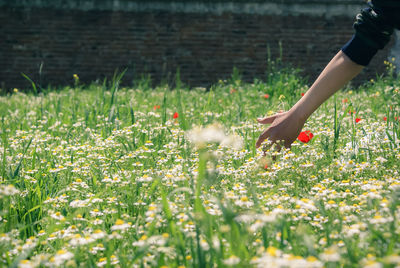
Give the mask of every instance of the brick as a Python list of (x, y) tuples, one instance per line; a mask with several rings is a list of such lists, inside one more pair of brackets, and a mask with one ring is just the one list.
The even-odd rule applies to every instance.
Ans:
[[(0, 18), (2, 25), (0, 29), (0, 63), (0, 84), (8, 88), (30, 88), (30, 84), (20, 75), (21, 71), (36, 81), (40, 80), (38, 72), (41, 61), (44, 63), (42, 78), (43, 85), (50, 84), (55, 86), (73, 82), (72, 74), (77, 73), (81, 80), (88, 83), (98, 78), (106, 77), (111, 78), (116, 69), (131, 68), (124, 79), (128, 86), (134, 77), (139, 77), (141, 73), (149, 73), (156, 84), (165, 79), (167, 74), (175, 74), (179, 66), (183, 82), (192, 86), (207, 86), (230, 76), (234, 66), (242, 71), (244, 80), (252, 82), (255, 77), (264, 78), (267, 67), (267, 46), (269, 46), (272, 60), (279, 57), (279, 45), (281, 41), (283, 53), (282, 58), (284, 63), (303, 69), (302, 75), (310, 77), (310, 81), (314, 79), (332, 57), (353, 34), (352, 25), (354, 18), (349, 16), (320, 16), (232, 13), (234, 12), (211, 13), (203, 12), (193, 13), (169, 11), (156, 12), (124, 10), (82, 10), (71, 8), (63, 10), (45, 7), (15, 8), (3, 6)], [(384, 71), (383, 60), (387, 58), (393, 42), (376, 56), (369, 67), (357, 78), (358, 82), (373, 78)]]

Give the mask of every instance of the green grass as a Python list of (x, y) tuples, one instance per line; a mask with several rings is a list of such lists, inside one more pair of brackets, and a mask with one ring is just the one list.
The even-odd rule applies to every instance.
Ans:
[[(13, 93), (0, 98), (0, 266), (52, 266), (191, 267), (257, 266), (318, 267), (357, 267), (381, 263), (385, 268), (400, 265), (400, 229), (399, 122), (400, 82), (391, 75), (366, 84), (358, 90), (342, 90), (318, 109), (303, 127), (315, 135), (307, 145), (296, 140), (291, 149), (279, 152), (256, 150), (254, 144), (264, 127), (255, 123), (257, 117), (291, 107), (308, 87), (297, 73), (288, 70), (276, 71), (265, 82), (258, 80), (251, 84), (243, 84), (237, 71), (230, 81), (220, 81), (208, 91), (201, 88), (186, 89), (180, 82), (174, 90), (166, 86), (150, 88), (148, 83), (139, 83), (133, 88), (120, 88), (118, 74), (111, 84), (82, 86), (77, 79), (74, 87), (39, 93)], [(242, 142), (242, 149), (220, 145), (227, 142)]]

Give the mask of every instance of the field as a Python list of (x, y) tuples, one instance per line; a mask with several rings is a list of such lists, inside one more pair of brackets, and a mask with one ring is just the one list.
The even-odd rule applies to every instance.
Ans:
[(208, 90), (201, 88), (186, 89), (178, 80), (174, 88), (163, 86), (151, 88), (145, 79), (131, 88), (119, 87), (119, 76), (108, 83), (83, 86), (76, 75), (74, 87), (31, 93), (14, 92), (0, 98), (0, 266), (23, 267), (260, 267), (400, 267), (400, 143), (400, 82), (390, 75), (369, 81), (360, 88), (348, 88), (339, 92), (314, 113), (303, 128), (314, 135), (308, 143), (296, 141), (290, 150), (256, 149), (254, 145), (264, 126), (258, 124), (255, 118), (290, 108), (308, 88), (296, 72), (284, 69), (271, 75), (263, 82), (243, 83), (236, 72), (229, 81), (221, 81)]

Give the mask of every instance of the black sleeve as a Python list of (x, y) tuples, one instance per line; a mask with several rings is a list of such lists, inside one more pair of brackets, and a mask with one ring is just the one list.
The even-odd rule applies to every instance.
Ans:
[(364, 9), (360, 14), (357, 15), (354, 25), (354, 28), (356, 32), (350, 41), (342, 47), (342, 51), (352, 60), (358, 64), (367, 66), (378, 50), (383, 48), (390, 41), (390, 37), (393, 32), (394, 27), (384, 15), (382, 11), (377, 11), (372, 7)]

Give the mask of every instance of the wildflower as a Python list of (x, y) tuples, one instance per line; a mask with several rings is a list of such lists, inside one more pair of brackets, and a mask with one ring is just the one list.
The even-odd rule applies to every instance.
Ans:
[(114, 255), (111, 255), (110, 257), (110, 261), (112, 265), (115, 265), (119, 263), (119, 262), (118, 258)]
[(148, 243), (147, 239), (148, 239), (147, 235), (143, 235), (139, 240), (132, 243), (133, 246), (137, 247), (141, 247), (147, 245), (147, 241)]
[(271, 96), (269, 94), (265, 94), (263, 97), (266, 99), (267, 99)]
[(136, 180), (139, 182), (150, 182), (154, 179), (146, 174), (144, 174), (144, 175)]
[(306, 210), (315, 211), (317, 210), (316, 206), (315, 206), (313, 201), (309, 199), (305, 198), (303, 198), (301, 199), (296, 201), (296, 204), (300, 207), (298, 208), (302, 208)]
[(40, 230), (37, 235), (38, 236), (40, 236), (38, 237), (42, 236), (46, 234), (44, 230)]
[(363, 259), (361, 263), (362, 263), (364, 268), (381, 268), (384, 266), (381, 263), (377, 262), (376, 261), (372, 259), (367, 260)]
[(127, 229), (132, 226), (128, 223), (126, 223), (122, 220), (120, 219), (119, 218), (111, 228), (112, 231), (119, 230), (125, 230)]
[(74, 216), (74, 220), (79, 221), (84, 221), (87, 219), (83, 218), (83, 217), (81, 214), (77, 214), (75, 218)]
[(386, 159), (381, 156), (377, 157), (375, 160), (380, 162), (381, 163), (387, 162), (387, 159)]
[(14, 187), (14, 186), (10, 184), (11, 185), (0, 185), (0, 198), (4, 196), (10, 196), (18, 194), (20, 191)]
[(155, 235), (157, 236), (153, 236), (147, 239), (147, 243), (150, 245), (163, 246), (168, 241), (161, 235)]
[(85, 245), (95, 241), (92, 237), (88, 236), (83, 237), (79, 234), (75, 234), (70, 241), (70, 245), (75, 246)]
[(340, 253), (339, 255), (338, 250), (336, 247), (332, 246), (332, 247), (325, 249), (323, 253), (320, 254), (321, 261), (322, 260), (326, 262), (335, 262), (340, 260)]
[(90, 215), (93, 217), (100, 216), (104, 215), (104, 213), (99, 211), (100, 210), (96, 208), (94, 209), (91, 211), (90, 210)]
[(383, 118), (384, 121), (387, 121), (387, 117), (385, 115)]
[(59, 212), (55, 212), (57, 213), (51, 214), (51, 217), (57, 220), (61, 220), (61, 221), (65, 220), (65, 217)]
[(18, 268), (28, 268), (35, 267), (35, 266), (31, 261), (27, 260), (21, 260), (19, 263)]
[(57, 251), (56, 255), (50, 259), (50, 263), (56, 266), (61, 266), (64, 262), (73, 258), (74, 254), (65, 250), (61, 249), (62, 250)]
[(306, 260), (307, 262), (306, 268), (307, 267), (323, 267), (323, 265), (317, 258), (313, 256), (309, 256), (309, 258), (308, 256)]
[(90, 249), (90, 251), (92, 254), (96, 254), (100, 251), (104, 251), (105, 249), (103, 244), (101, 243), (98, 244)]
[(221, 127), (216, 124), (207, 126), (206, 128), (197, 127), (187, 132), (187, 138), (197, 147), (204, 147), (208, 143), (218, 143), (222, 145), (220, 146), (226, 147), (230, 147), (236, 149), (240, 149), (242, 145), (242, 140), (238, 136), (234, 135), (226, 135)]
[(271, 256), (275, 257), (277, 256), (281, 253), (280, 250), (279, 250), (276, 248), (272, 246), (270, 246), (266, 249), (266, 253)]
[(395, 254), (391, 254), (393, 255), (386, 256), (384, 259), (384, 262), (387, 263), (394, 264), (398, 264), (399, 266), (400, 262), (400, 256)]
[(310, 132), (312, 131), (306, 130), (308, 131), (304, 131), (299, 134), (298, 139), (300, 141), (304, 143), (308, 143), (313, 137), (314, 135)]
[(236, 256), (232, 255), (227, 259), (226, 259), (223, 261), (225, 265), (232, 266), (238, 264), (240, 262), (240, 258)]
[(16, 88), (14, 88), (13, 91), (14, 93), (18, 93), (19, 90)]
[(369, 221), (373, 224), (382, 224), (393, 221), (393, 218), (391, 217), (385, 218), (379, 214), (376, 215)]
[(302, 92), (301, 95), (302, 97), (306, 94)]
[(200, 245), (203, 250), (207, 251), (211, 248), (210, 247), (206, 240), (205, 239), (201, 239), (200, 241)]
[(165, 239), (169, 238), (169, 234), (168, 233), (164, 233), (163, 232), (162, 237)]
[(94, 231), (92, 235), (92, 238), (96, 240), (105, 237), (105, 233), (101, 230), (98, 229)]
[(179, 116), (178, 112), (175, 112), (173, 116), (174, 119), (178, 118)]
[(356, 118), (355, 121), (357, 123), (361, 121), (361, 118)]
[(70, 206), (74, 208), (85, 207), (87, 206), (89, 200), (75, 200), (70, 202)]
[(155, 110), (160, 109), (160, 105), (154, 105), (153, 110)]
[(107, 258), (103, 257), (104, 258), (100, 258), (99, 261), (95, 264), (99, 267), (102, 267), (106, 265), (107, 263)]
[(235, 204), (241, 207), (245, 206), (246, 207), (250, 207), (254, 205), (254, 202), (250, 200), (249, 200), (247, 196), (242, 196), (239, 200), (235, 201)]

